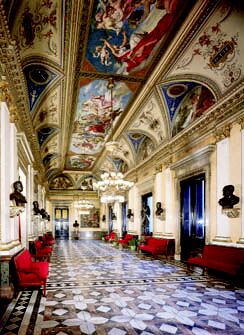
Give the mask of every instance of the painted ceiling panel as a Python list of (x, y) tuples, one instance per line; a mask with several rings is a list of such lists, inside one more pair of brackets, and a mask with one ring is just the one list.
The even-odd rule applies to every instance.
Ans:
[[(126, 171), (136, 166), (139, 161), (147, 158), (156, 148), (173, 134), (175, 135), (198, 117), (205, 113), (222, 93), (235, 87), (243, 77), (244, 57), (244, 45), (241, 41), (241, 33), (244, 27), (244, 12), (241, 2), (224, 0), (218, 1), (223, 5), (217, 6), (218, 0), (190, 1), (178, 0), (103, 0), (81, 1), (49, 0), (14, 0), (4, 3), (12, 13), (8, 12), (6, 17), (9, 21), (11, 36), (16, 42), (26, 79), (31, 114), (28, 115), (33, 123), (33, 132), (36, 132), (41, 152), (40, 164), (44, 167), (44, 174), (50, 179), (59, 175), (65, 169), (76, 175), (89, 175), (100, 170), (115, 168)], [(113, 138), (112, 133), (120, 143), (114, 159), (107, 155), (104, 160), (100, 156), (107, 141)], [(107, 86), (112, 77), (114, 85), (112, 97)], [(202, 8), (208, 9), (207, 14), (202, 12)], [(182, 39), (185, 30), (188, 35)], [(15, 6), (7, 6), (11, 1)], [(125, 116), (127, 122), (122, 122)], [(189, 11), (194, 5), (193, 12)]]
[(37, 128), (41, 126), (39, 125), (46, 123), (54, 125), (59, 125), (60, 123), (60, 115), (59, 110), (60, 106), (61, 90), (61, 86), (57, 86), (59, 87), (51, 91), (51, 92), (48, 96), (47, 94), (45, 99), (36, 112), (34, 116), (33, 123), (35, 128)]
[(178, 23), (177, 19), (184, 6), (182, 0), (164, 1), (121, 1), (117, 0), (113, 1), (95, 0), (94, 4), (89, 36), (86, 52), (86, 60), (83, 64), (84, 69), (87, 70), (105, 73), (114, 73), (126, 75), (132, 75), (140, 77), (145, 75), (148, 70), (148, 66), (158, 50), (158, 48), (162, 41), (169, 32)]
[(225, 0), (220, 2), (220, 6), (216, 10), (214, 14), (205, 26), (201, 30), (191, 44), (170, 73), (170, 75), (190, 73), (204, 76), (214, 81), (219, 88), (224, 92), (235, 86), (239, 82), (243, 79), (244, 58), (242, 57), (244, 50), (244, 45), (241, 38), (244, 27), (244, 5), (242, 1), (231, 1)]
[[(82, 81), (79, 93), (78, 102), (74, 123), (73, 131), (68, 155), (69, 157), (67, 163), (71, 168), (82, 168), (87, 158), (83, 159), (76, 155), (96, 155), (101, 152), (112, 126), (124, 111), (132, 95), (132, 93), (126, 84), (122, 82), (115, 82), (114, 84), (112, 96), (111, 95), (111, 91), (108, 87), (108, 81), (104, 80), (95, 80), (93, 81), (87, 80)], [(89, 167), (94, 163), (95, 158), (91, 161), (91, 157), (88, 158), (90, 162)]]
[(142, 109), (135, 121), (131, 124), (130, 129), (134, 131), (140, 129), (142, 133), (154, 138), (155, 142), (159, 144), (166, 138), (165, 122), (167, 122), (167, 117), (165, 117), (165, 112), (159, 104), (154, 95), (147, 101), (146, 105)]
[(133, 132), (128, 134), (128, 138), (132, 144), (134, 148), (135, 152), (138, 152), (141, 142), (142, 143), (146, 136), (141, 133), (136, 132), (138, 133)]
[(25, 67), (24, 72), (26, 79), (28, 90), (29, 103), (30, 107), (30, 111), (33, 112), (34, 109), (38, 101), (39, 102), (40, 101), (42, 94), (50, 84), (56, 77), (57, 79), (57, 74), (48, 69), (41, 65), (32, 65)]
[(40, 129), (39, 129), (37, 133), (38, 133), (38, 137), (39, 145), (42, 146), (54, 133), (58, 132), (58, 129), (49, 127), (44, 127)]
[(35, 55), (42, 56), (56, 62), (58, 64), (62, 64), (63, 23), (64, 19), (63, 11), (64, 1), (62, 0), (45, 0), (39, 1), (23, 0), (15, 18), (15, 23), (13, 29), (13, 35), (17, 41), (20, 52), (21, 58), (30, 57), (30, 55), (35, 56)]

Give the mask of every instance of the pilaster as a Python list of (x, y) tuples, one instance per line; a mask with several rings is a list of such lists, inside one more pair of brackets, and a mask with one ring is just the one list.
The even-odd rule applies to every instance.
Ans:
[[(223, 127), (216, 130), (216, 138), (217, 144), (216, 142), (217, 160), (217, 199), (220, 199), (222, 196), (222, 191), (224, 186), (230, 184), (230, 137), (229, 139), (230, 133), (230, 127), (231, 126), (227, 125)], [(214, 239), (215, 242), (223, 242), (228, 243), (232, 242), (230, 236), (230, 224), (229, 220), (230, 220), (227, 216), (222, 213), (222, 207), (217, 203), (217, 216), (216, 235)]]

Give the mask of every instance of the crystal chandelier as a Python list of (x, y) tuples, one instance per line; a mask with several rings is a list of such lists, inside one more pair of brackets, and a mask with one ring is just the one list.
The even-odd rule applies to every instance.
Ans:
[(124, 202), (124, 195), (125, 191), (128, 191), (134, 184), (134, 182), (129, 181), (125, 180), (123, 174), (120, 172), (106, 172), (101, 175), (102, 180), (98, 181), (93, 184), (95, 190), (98, 190), (101, 194), (101, 199), (100, 199), (102, 203), (123, 202)]
[(78, 209), (79, 214), (88, 215), (90, 213), (90, 209), (91, 209), (95, 206), (92, 204), (87, 200), (81, 200), (76, 202), (75, 202), (74, 206), (77, 210)]

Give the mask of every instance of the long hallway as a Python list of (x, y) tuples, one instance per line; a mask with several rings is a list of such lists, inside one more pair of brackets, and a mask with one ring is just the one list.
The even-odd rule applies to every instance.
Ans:
[(149, 335), (154, 334), (184, 334), (205, 335), (220, 334), (239, 335), (244, 334), (244, 290), (234, 286), (227, 279), (223, 280), (218, 277), (207, 275), (202, 276), (200, 270), (188, 273), (185, 265), (180, 262), (161, 259), (155, 259), (126, 250), (119, 250), (104, 242), (91, 240), (69, 241), (61, 240), (56, 243), (51, 260), (46, 298), (42, 297), (41, 291), (24, 291), (12, 302), (1, 321), (0, 335), (24, 334), (44, 335), (55, 334), (59, 335), (98, 334), (120, 335), (131, 334)]

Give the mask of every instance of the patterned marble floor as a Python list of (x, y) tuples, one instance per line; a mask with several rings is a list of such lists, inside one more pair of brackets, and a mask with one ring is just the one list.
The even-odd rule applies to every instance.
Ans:
[(155, 259), (126, 250), (119, 250), (110, 245), (100, 241), (62, 241), (56, 243), (51, 260), (46, 299), (42, 296), (40, 291), (22, 291), (10, 305), (0, 323), (0, 335), (52, 335), (104, 334), (115, 335), (135, 334), (148, 335), (158, 334), (231, 335), (244, 335), (244, 290), (225, 279), (211, 275), (202, 276), (200, 269), (189, 273), (184, 265), (180, 262)]

